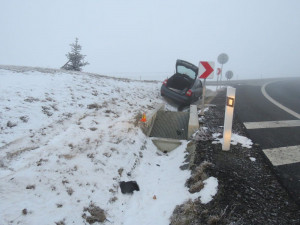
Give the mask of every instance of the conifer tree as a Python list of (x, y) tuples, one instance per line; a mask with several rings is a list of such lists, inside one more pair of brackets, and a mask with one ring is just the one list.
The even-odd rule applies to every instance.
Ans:
[(82, 46), (78, 44), (78, 38), (76, 38), (75, 41), (75, 43), (70, 44), (71, 48), (71, 52), (70, 52), (65, 56), (68, 58), (68, 62), (62, 67), (63, 69), (77, 71), (81, 71), (82, 67), (88, 65), (89, 63), (84, 61), (84, 58), (87, 56), (85, 55), (80, 54)]

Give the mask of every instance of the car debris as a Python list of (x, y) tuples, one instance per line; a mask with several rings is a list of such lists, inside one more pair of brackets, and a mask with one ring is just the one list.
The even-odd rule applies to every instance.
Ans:
[(122, 181), (118, 184), (120, 184), (121, 192), (124, 194), (133, 194), (133, 191), (138, 191), (140, 190), (138, 185), (136, 181), (132, 181), (124, 182), (126, 181)]

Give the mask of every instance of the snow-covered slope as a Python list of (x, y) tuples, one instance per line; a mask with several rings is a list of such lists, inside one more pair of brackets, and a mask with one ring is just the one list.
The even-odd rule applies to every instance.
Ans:
[[(160, 82), (143, 82), (112, 78), (82, 73), (69, 73), (57, 70), (53, 71), (16, 68), (5, 68), (0, 69), (0, 184), (0, 224), (85, 224), (89, 213), (86, 209), (92, 204), (103, 209), (107, 217), (103, 224), (168, 224), (169, 218), (175, 206), (192, 197), (184, 185), (185, 181), (190, 175), (190, 171), (183, 171), (178, 168), (183, 162), (186, 143), (168, 155), (159, 153), (150, 138), (146, 137), (136, 125), (136, 116), (140, 113), (150, 111), (155, 104), (163, 101), (159, 94)], [(119, 186), (119, 181), (136, 180), (141, 190), (131, 195), (122, 195)]]

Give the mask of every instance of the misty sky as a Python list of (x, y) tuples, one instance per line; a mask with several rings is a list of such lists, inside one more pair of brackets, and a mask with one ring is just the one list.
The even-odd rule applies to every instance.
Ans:
[(146, 79), (157, 79), (162, 80), (173, 73), (176, 59), (182, 59), (198, 65), (198, 61), (215, 61), (218, 68), (217, 58), (219, 54), (224, 52), (229, 55), (229, 60), (223, 71), (232, 70), (234, 74), (234, 79), (288, 76), (300, 75), (300, 0), (294, 0), (155, 0), (149, 1), (133, 0), (0, 0), (0, 65), (18, 65), (60, 68), (67, 60), (65, 55), (70, 49), (70, 45), (77, 36), (82, 47), (82, 51), (90, 65), (84, 67), (84, 71), (104, 74)]

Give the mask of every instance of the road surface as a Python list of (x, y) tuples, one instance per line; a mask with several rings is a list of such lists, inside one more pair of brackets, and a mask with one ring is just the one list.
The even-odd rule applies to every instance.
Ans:
[(236, 105), (235, 109), (239, 118), (244, 124), (247, 129), (249, 135), (253, 142), (259, 144), (272, 166), (280, 181), (289, 192), (298, 204), (300, 204), (300, 78), (292, 78), (283, 80), (276, 80), (265, 82), (260, 82), (249, 84), (244, 83), (232, 85), (236, 88)]

